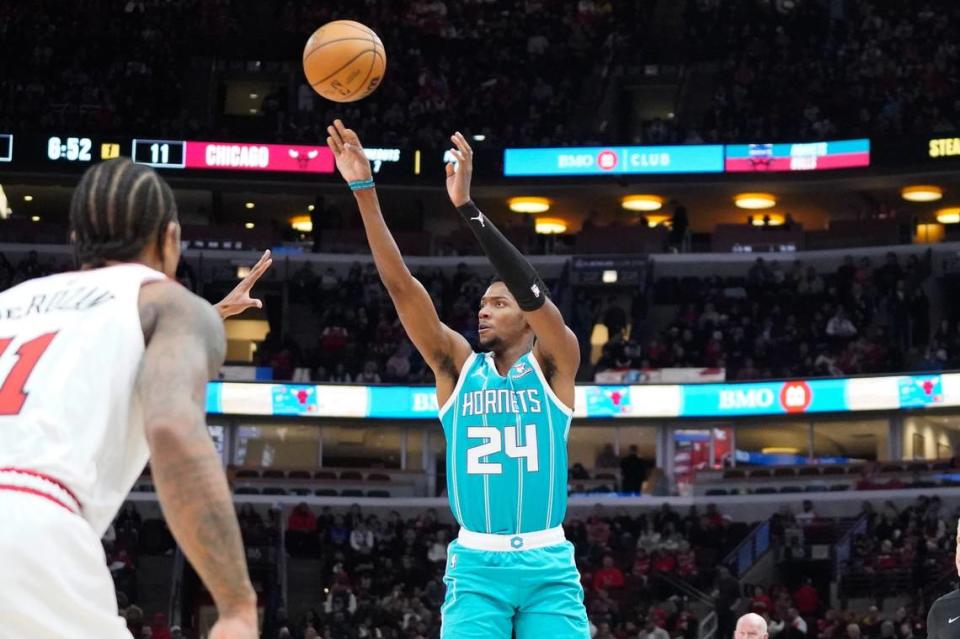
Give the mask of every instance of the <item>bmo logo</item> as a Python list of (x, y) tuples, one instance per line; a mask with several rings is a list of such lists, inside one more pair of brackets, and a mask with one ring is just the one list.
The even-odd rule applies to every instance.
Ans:
[(611, 170), (616, 167), (619, 161), (617, 153), (611, 150), (604, 150), (599, 153), (597, 157), (597, 166), (604, 170)]
[(775, 399), (775, 395), (771, 388), (750, 388), (748, 389), (725, 389), (720, 391), (719, 395), (719, 409), (724, 410), (749, 409), (760, 409), (769, 408), (773, 406)]
[(435, 393), (429, 392), (413, 392), (413, 406), (412, 410), (415, 412), (436, 412), (438, 409), (438, 405)]
[(782, 407), (789, 413), (801, 413), (806, 411), (809, 407), (812, 401), (813, 394), (811, 388), (806, 382), (800, 381), (785, 382), (780, 391), (780, 402)]

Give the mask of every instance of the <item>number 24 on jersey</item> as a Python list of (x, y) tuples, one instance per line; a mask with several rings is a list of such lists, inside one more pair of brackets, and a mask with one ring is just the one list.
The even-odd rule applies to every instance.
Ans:
[(502, 466), (501, 462), (480, 461), (484, 458), (504, 451), (508, 457), (516, 459), (526, 459), (526, 472), (537, 472), (539, 467), (536, 425), (529, 424), (525, 427), (524, 436), (525, 444), (520, 444), (518, 428), (514, 427), (507, 427), (503, 429), (503, 435), (498, 428), (477, 426), (467, 428), (467, 437), (474, 439), (486, 439), (486, 442), (472, 447), (467, 450), (467, 474), (502, 474)]

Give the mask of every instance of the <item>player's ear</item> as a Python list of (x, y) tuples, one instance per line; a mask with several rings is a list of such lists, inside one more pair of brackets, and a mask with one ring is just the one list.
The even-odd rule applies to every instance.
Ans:
[(178, 222), (174, 221), (169, 221), (163, 232), (164, 236), (164, 244), (169, 247), (176, 246), (179, 250), (180, 238), (180, 226)]
[(163, 272), (169, 277), (174, 277), (180, 258), (180, 226), (178, 222), (174, 221), (170, 221), (162, 231), (161, 259)]

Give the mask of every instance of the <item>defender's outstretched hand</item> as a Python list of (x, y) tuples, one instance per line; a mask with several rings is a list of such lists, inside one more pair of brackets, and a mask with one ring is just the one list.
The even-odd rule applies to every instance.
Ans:
[(327, 143), (334, 155), (337, 167), (344, 179), (348, 182), (360, 181), (372, 179), (372, 173), (369, 160), (367, 158), (357, 135), (352, 129), (346, 128), (342, 121), (338, 119), (333, 124), (327, 127), (328, 134)]
[(449, 151), (457, 161), (456, 165), (451, 162), (446, 164), (446, 187), (450, 198), (455, 207), (459, 207), (470, 201), (470, 188), (473, 165), (473, 151), (466, 139), (459, 131), (450, 137), (456, 148)]
[(272, 264), (271, 250), (266, 250), (245, 278), (222, 300), (214, 306), (223, 319), (239, 314), (250, 308), (262, 308), (262, 301), (251, 297), (250, 293), (252, 288)]

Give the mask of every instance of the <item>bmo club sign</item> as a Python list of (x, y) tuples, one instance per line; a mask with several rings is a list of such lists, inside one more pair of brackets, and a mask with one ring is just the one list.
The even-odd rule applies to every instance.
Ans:
[(847, 410), (845, 380), (826, 379), (805, 381), (795, 380), (741, 384), (716, 384), (688, 385), (683, 387), (681, 415), (693, 417), (714, 417), (747, 415), (796, 414), (812, 412), (830, 412)]

